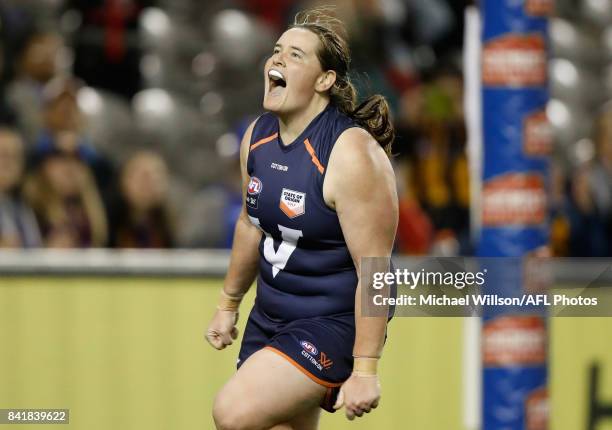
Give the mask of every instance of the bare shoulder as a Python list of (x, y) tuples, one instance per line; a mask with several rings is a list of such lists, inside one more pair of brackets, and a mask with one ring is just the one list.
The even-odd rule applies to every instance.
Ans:
[(372, 176), (385, 175), (393, 172), (389, 158), (382, 147), (378, 143), (366, 130), (357, 127), (348, 129), (341, 134), (336, 143), (330, 156), (328, 175), (347, 177), (354, 179), (354, 177), (364, 176), (372, 179)]
[(324, 196), (326, 203), (335, 208), (336, 196), (340, 190), (344, 195), (351, 190), (358, 190), (363, 195), (367, 195), (369, 190), (379, 190), (384, 189), (394, 192), (395, 186), (395, 177), (391, 163), (385, 151), (378, 143), (366, 130), (359, 128), (350, 128), (343, 132), (338, 139), (330, 156), (324, 187)]

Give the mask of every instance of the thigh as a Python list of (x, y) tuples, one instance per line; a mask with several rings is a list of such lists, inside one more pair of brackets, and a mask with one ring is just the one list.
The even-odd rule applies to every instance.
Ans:
[(334, 412), (333, 406), (341, 385), (351, 375), (353, 364), (353, 358), (352, 354), (355, 333), (354, 322), (354, 314), (311, 318), (298, 320), (289, 324), (281, 330), (270, 341), (266, 348), (280, 355), (315, 382), (327, 388), (325, 396), (320, 406), (328, 412)]
[(309, 378), (283, 357), (267, 349), (261, 349), (250, 356), (223, 388), (215, 401), (215, 420), (220, 421), (232, 422), (226, 426), (230, 428), (253, 429), (269, 429), (284, 423), (289, 423), (293, 420), (312, 412), (321, 402), (326, 392), (326, 387), (320, 385)]
[(302, 414), (295, 417), (289, 422), (275, 426), (268, 430), (317, 430), (321, 411), (321, 408), (316, 407)]

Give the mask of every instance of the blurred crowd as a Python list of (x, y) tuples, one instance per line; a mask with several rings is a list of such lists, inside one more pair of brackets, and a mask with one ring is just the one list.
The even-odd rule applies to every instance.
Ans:
[[(325, 1), (247, 0), (220, 0), (205, 2), (189, 0), (0, 0), (0, 247), (123, 248), (231, 247), (233, 226), (241, 208), (238, 144), (250, 120), (261, 112), (262, 62), (279, 34), (298, 10), (330, 3)], [(362, 93), (378, 92), (387, 95), (394, 111), (398, 137), (393, 151), (400, 199), (400, 219), (396, 250), (403, 254), (470, 255), (474, 250), (474, 238), (470, 230), (470, 175), (467, 158), (461, 63), (464, 8), (470, 1), (430, 0), (349, 0), (337, 3), (334, 12), (346, 23), (353, 53), (354, 79)], [(551, 174), (551, 243), (556, 256), (612, 256), (612, 105), (601, 106), (591, 136), (592, 154), (580, 163), (554, 162)]]
[(58, 58), (65, 47), (61, 35), (52, 31), (34, 28), (24, 35), (23, 44), (9, 60), (14, 67), (7, 73), (12, 79), (2, 82), (3, 101), (0, 131), (0, 245), (4, 247), (29, 247), (74, 248), (96, 247), (165, 248), (175, 246), (174, 231), (168, 200), (168, 168), (163, 158), (156, 151), (135, 147), (118, 166), (113, 160), (97, 150), (88, 137), (86, 120), (78, 101), (78, 95), (84, 84), (77, 78), (59, 73)]
[(579, 155), (572, 166), (565, 167), (561, 162), (553, 163), (551, 169), (551, 190), (550, 199), (551, 221), (551, 244), (554, 255), (560, 256), (597, 257), (612, 257), (612, 103), (603, 106), (596, 120), (592, 139), (579, 142), (584, 148), (577, 147), (577, 151), (584, 151), (588, 154)]

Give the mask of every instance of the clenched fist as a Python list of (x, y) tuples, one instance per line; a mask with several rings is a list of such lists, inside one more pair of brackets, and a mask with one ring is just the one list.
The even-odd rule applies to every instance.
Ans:
[(344, 405), (346, 415), (349, 420), (353, 420), (355, 416), (360, 417), (365, 413), (369, 413), (373, 409), (377, 407), (380, 399), (381, 391), (379, 381), (377, 375), (367, 376), (359, 376), (353, 373), (348, 380), (341, 387), (336, 404), (334, 405), (334, 409), (339, 409)]
[(238, 337), (238, 329), (235, 327), (238, 320), (239, 313), (234, 311), (217, 309), (210, 323), (205, 336), (207, 341), (217, 350), (222, 350), (227, 346), (232, 344), (234, 340)]

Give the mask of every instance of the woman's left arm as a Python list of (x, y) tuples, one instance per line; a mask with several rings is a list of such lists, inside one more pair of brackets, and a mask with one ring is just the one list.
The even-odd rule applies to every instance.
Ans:
[[(323, 191), (326, 202), (336, 210), (346, 242), (359, 275), (362, 257), (390, 257), (392, 251), (398, 220), (398, 203), (394, 173), (390, 162), (385, 152), (369, 133), (361, 129), (351, 128), (342, 134), (335, 145), (330, 158)], [(361, 279), (357, 286), (355, 301), (356, 336), (353, 353), (356, 358), (353, 373), (342, 387), (336, 407), (345, 406), (347, 418), (351, 419), (368, 412), (377, 406), (380, 395), (380, 389), (376, 372), (377, 358), (381, 355), (386, 329), (387, 317), (362, 317), (361, 296), (362, 284)]]

